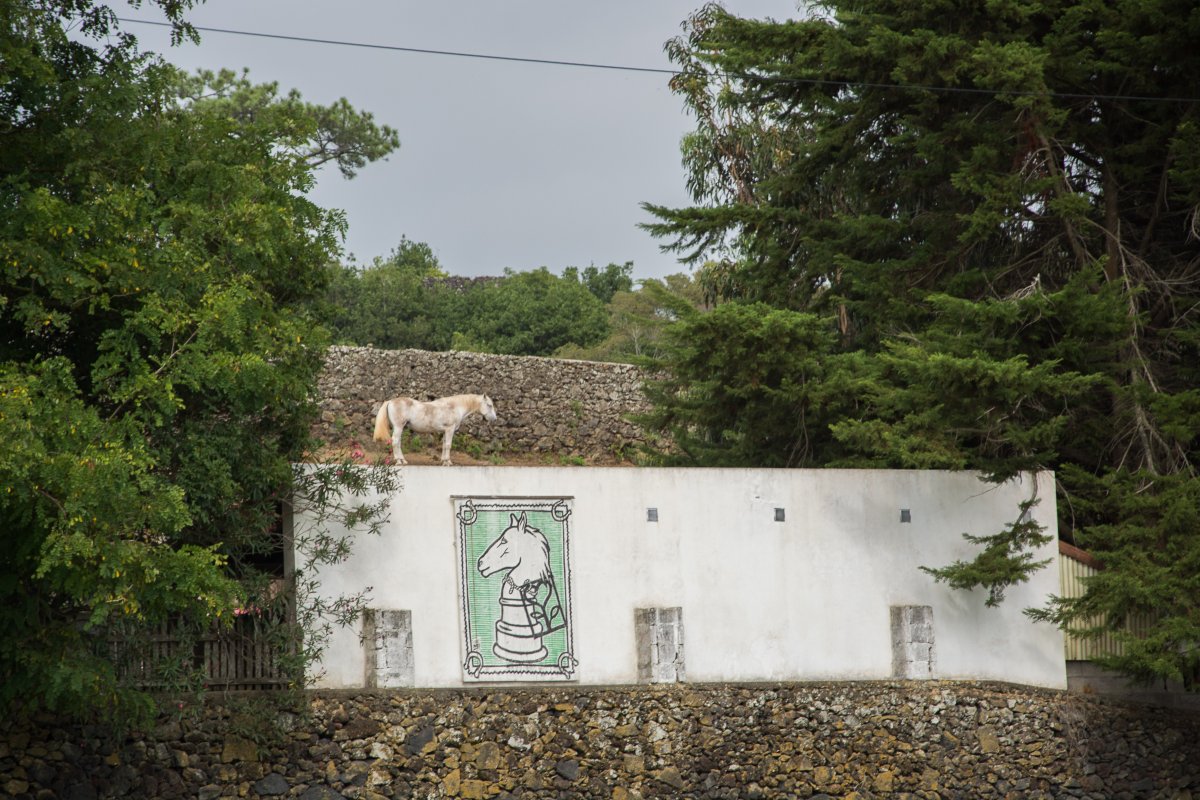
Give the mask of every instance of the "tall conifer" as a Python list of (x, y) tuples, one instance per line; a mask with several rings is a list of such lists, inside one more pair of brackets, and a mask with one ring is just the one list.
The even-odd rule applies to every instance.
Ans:
[[(668, 50), (681, 69), (673, 84), (697, 118), (697, 130), (683, 142), (694, 208), (647, 207), (658, 219), (646, 227), (694, 262), (711, 295), (734, 303), (765, 302), (779, 314), (818, 315), (829, 333), (823, 353), (774, 352), (777, 386), (836, 380), (843, 393), (825, 415), (808, 413), (819, 389), (774, 392), (768, 418), (797, 420), (769, 436), (751, 436), (750, 413), (764, 414), (759, 405), (728, 403), (725, 391), (687, 378), (721, 370), (729, 341), (746, 342), (745, 320), (733, 313), (685, 322), (674, 356), (663, 362), (675, 376), (658, 387), (658, 425), (675, 432), (694, 461), (971, 468), (999, 481), (1029, 468), (1057, 470), (1061, 535), (1088, 549), (1108, 566), (1080, 602), (1059, 601), (1035, 614), (1060, 623), (1101, 611), (1111, 628), (1133, 614), (1149, 613), (1158, 622), (1112, 663), (1134, 676), (1200, 682), (1200, 526), (1196, 523), (1200, 419), (1200, 99), (1193, 76), (1200, 73), (1200, 8), (1168, 0), (954, 3), (836, 0), (816, 5), (810, 18), (779, 23), (737, 19), (713, 4), (698, 11)], [(1036, 567), (1028, 548), (1042, 540), (1015, 511), (1011, 527), (985, 539), (975, 561), (931, 569), (938, 578), (962, 587), (983, 586), (991, 603)], [(723, 380), (755, 386), (759, 360), (746, 358)]]

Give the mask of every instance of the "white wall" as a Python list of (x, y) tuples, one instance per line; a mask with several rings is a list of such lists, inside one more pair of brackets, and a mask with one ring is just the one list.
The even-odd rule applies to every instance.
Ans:
[[(570, 551), (577, 678), (581, 684), (637, 683), (634, 608), (682, 606), (687, 680), (692, 682), (887, 679), (893, 674), (889, 606), (928, 605), (934, 610), (937, 678), (1000, 680), (1056, 688), (1066, 686), (1062, 633), (1049, 625), (1031, 623), (1021, 612), (1058, 592), (1055, 501), (1052, 475), (1037, 476), (1040, 501), (1032, 513), (1053, 538), (1036, 556), (1053, 562), (1024, 584), (1010, 589), (1000, 608), (985, 608), (983, 591), (954, 591), (917, 569), (972, 558), (976, 550), (960, 534), (988, 535), (1016, 517), (1032, 489), (1031, 476), (996, 487), (968, 473), (926, 471), (467, 467), (404, 467), (403, 488), (393, 499), (391, 523), (380, 537), (359, 536), (350, 561), (322, 572), (323, 592), (331, 596), (371, 586), (371, 607), (412, 610), (416, 686), (462, 687), (462, 635), (452, 496), (574, 497)], [(323, 661), (318, 687), (362, 687), (365, 658), (357, 629), (337, 630)], [(647, 507), (658, 508), (659, 522), (647, 522)], [(786, 522), (773, 521), (776, 507), (785, 508)], [(901, 523), (901, 508), (911, 509), (911, 523)]]

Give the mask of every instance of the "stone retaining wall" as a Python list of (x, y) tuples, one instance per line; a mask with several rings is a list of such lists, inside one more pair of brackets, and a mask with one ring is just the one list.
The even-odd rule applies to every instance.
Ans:
[(643, 432), (624, 417), (650, 410), (641, 390), (643, 372), (632, 365), (545, 358), (412, 350), (390, 351), (359, 347), (331, 347), (319, 386), (321, 418), (315, 433), (323, 442), (344, 446), (371, 441), (376, 410), (384, 400), (403, 395), (422, 400), (462, 393), (491, 395), (499, 418), (491, 424), (474, 415), (460, 430), (480, 441), (489, 453), (535, 453), (619, 461), (646, 440)]
[[(1200, 717), (1113, 703), (1076, 695), (991, 684), (892, 682), (776, 685), (464, 690), (312, 695), (303, 713), (274, 712), (274, 727), (231, 705), (213, 705), (197, 718), (165, 719), (155, 730), (116, 741), (99, 728), (61, 727), (46, 719), (0, 722), (0, 795), (19, 799), (294, 797), (312, 800), (403, 798), (595, 798), (603, 800), (680, 797), (713, 798), (1161, 798), (1189, 800), (1200, 796)], [(255, 744), (246, 730), (272, 729)]]

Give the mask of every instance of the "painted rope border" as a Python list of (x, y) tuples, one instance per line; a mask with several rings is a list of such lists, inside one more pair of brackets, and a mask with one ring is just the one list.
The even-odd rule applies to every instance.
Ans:
[[(565, 496), (545, 497), (471, 497), (453, 497), (456, 526), (456, 543), (458, 564), (464, 682), (527, 682), (578, 681), (578, 661), (575, 656), (572, 583), (570, 552), (571, 526), (573, 497)], [(524, 664), (514, 663), (500, 664), (487, 662), (496, 660), (486, 656), (474, 634), (478, 619), (471, 598), (469, 577), (476, 568), (470, 543), (471, 528), (478, 522), (481, 513), (516, 515), (531, 512), (545, 513), (561, 526), (561, 586), (555, 585), (565, 624), (564, 630), (565, 646), (552, 660), (547, 654), (548, 663)], [(488, 617), (486, 621), (495, 621), (495, 617)]]

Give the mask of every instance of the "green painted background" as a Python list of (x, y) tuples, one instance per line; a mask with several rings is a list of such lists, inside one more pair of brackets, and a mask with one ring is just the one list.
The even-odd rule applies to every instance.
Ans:
[[(526, 513), (529, 525), (538, 529), (545, 535), (549, 546), (550, 566), (558, 591), (558, 596), (569, 627), (571, 621), (567, 588), (566, 561), (564, 554), (564, 530), (567, 523), (555, 520), (549, 510), (532, 510), (515, 506), (498, 509), (481, 509), (476, 505), (477, 517), (474, 523), (466, 527), (463, 538), (465, 554), (465, 586), (471, 630), (469, 634), (470, 645), (481, 654), (485, 666), (513, 666), (509, 662), (495, 655), (492, 648), (495, 641), (495, 624), (500, 614), (499, 599), (503, 582), (509, 573), (505, 570), (483, 579), (476, 566), (480, 556), (502, 532), (510, 526), (512, 514)], [(563, 628), (542, 638), (549, 654), (541, 661), (521, 666), (556, 665), (560, 656), (568, 647), (568, 628)]]

